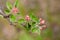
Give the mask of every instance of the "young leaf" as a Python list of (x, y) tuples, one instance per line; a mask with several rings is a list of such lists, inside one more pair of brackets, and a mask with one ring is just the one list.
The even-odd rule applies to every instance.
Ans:
[(9, 1), (8, 3), (7, 1), (6, 5), (9, 10), (13, 9), (12, 8), (12, 6)]
[(38, 29), (34, 27), (33, 29), (32, 27), (32, 32), (34, 32)]
[(35, 25), (36, 23), (37, 22), (32, 22), (32, 25)]
[(33, 28), (32, 31), (34, 33), (36, 33), (40, 35), (40, 29), (38, 28)]
[(38, 22), (38, 18), (31, 13), (30, 15), (29, 15), (32, 20), (32, 21), (37, 22)]
[(10, 21), (12, 22), (16, 22), (16, 17), (14, 15), (10, 15)]
[(15, 4), (14, 4), (16, 8), (18, 6), (18, 2), (20, 1), (16, 0)]
[(4, 14), (9, 14), (10, 11), (6, 9), (4, 12), (6, 13)]
[(20, 19), (19, 18), (18, 23), (24, 23), (26, 21), (24, 19)]

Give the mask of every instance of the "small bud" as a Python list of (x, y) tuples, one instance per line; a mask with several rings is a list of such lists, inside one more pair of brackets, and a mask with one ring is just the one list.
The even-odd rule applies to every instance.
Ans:
[(41, 23), (39, 24), (45, 24), (45, 20), (43, 20), (39, 22)]
[(25, 18), (28, 22), (30, 19), (30, 18), (27, 14)]
[(46, 29), (48, 27), (45, 25), (43, 25), (43, 28)]
[(12, 10), (13, 13), (18, 13), (18, 10), (15, 6)]

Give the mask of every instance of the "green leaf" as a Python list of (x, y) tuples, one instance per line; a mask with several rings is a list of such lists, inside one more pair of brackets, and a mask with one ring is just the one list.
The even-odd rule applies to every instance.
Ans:
[(10, 11), (6, 9), (4, 12), (6, 13), (4, 14), (11, 14), (9, 13)]
[(8, 3), (7, 1), (6, 5), (9, 10), (13, 9), (12, 8), (12, 6), (9, 1)]
[(14, 3), (15, 7), (17, 7), (19, 2), (20, 1), (16, 0), (15, 5)]
[(34, 32), (38, 29), (36, 27), (32, 27), (32, 32)]
[(37, 27), (32, 27), (32, 32), (35, 33), (39, 34), (40, 36), (40, 29)]
[(32, 32), (35, 32), (36, 31), (35, 27), (33, 30), (32, 28)]
[(24, 19), (20, 19), (19, 18), (18, 23), (24, 23), (26, 21)]
[(29, 13), (29, 15), (32, 20), (32, 21), (37, 22), (39, 21), (37, 17), (31, 13), (30, 15)]
[(12, 22), (16, 22), (16, 17), (14, 15), (10, 15), (10, 21)]
[(32, 22), (32, 26), (35, 26), (36, 24), (36, 22)]

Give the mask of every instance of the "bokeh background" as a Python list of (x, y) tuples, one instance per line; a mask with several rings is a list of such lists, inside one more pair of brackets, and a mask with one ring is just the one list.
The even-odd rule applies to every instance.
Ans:
[[(45, 21), (46, 19), (47, 28), (48, 29), (41, 32), (41, 36), (34, 34), (29, 33), (31, 34), (29, 34), (22, 29), (24, 28), (19, 29), (19, 25), (18, 24), (15, 26), (18, 26), (18, 29), (15, 27), (9, 24), (9, 23), (6, 19), (2, 18), (0, 18), (0, 40), (60, 40), (60, 0), (19, 0), (20, 4), (19, 5), (22, 10), (21, 10), (23, 15), (25, 15), (29, 13), (29, 12), (33, 12), (37, 17), (40, 17), (44, 19)], [(0, 0), (0, 9), (1, 11), (2, 9), (3, 13), (6, 8), (6, 2), (11, 2), (12, 6), (16, 0)], [(19, 32), (19, 30), (20, 30), (20, 31)], [(18, 32), (17, 33), (17, 31), (18, 31)]]

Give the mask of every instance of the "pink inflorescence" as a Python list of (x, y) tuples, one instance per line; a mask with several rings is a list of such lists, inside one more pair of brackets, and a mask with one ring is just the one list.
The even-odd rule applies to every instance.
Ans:
[(25, 18), (28, 22), (30, 19), (29, 14), (28, 16), (27, 14)]
[(12, 10), (13, 13), (18, 13), (18, 8), (14, 7)]
[(41, 17), (39, 20), (40, 20), (39, 24), (43, 26), (38, 28), (40, 28), (40, 30), (43, 30), (47, 28), (47, 26), (45, 24), (45, 19), (44, 21)]

